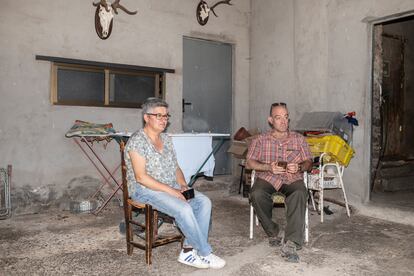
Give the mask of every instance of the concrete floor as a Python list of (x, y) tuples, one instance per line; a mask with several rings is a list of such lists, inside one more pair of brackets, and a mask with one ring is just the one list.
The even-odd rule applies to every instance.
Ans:
[[(124, 215), (118, 206), (111, 206), (98, 216), (87, 214), (74, 214), (67, 212), (51, 210), (31, 215), (19, 215), (0, 222), (0, 275), (169, 275), (336, 275), (414, 275), (414, 227), (356, 214), (346, 217), (344, 208), (330, 204), (330, 209), (334, 211), (333, 215), (325, 216), (325, 222), (321, 224), (317, 213), (310, 212), (310, 243), (300, 251), (301, 262), (297, 264), (286, 263), (280, 256), (279, 249), (269, 247), (264, 233), (260, 226), (255, 228), (255, 236), (253, 240), (248, 239), (249, 204), (246, 199), (237, 194), (229, 194), (229, 179), (216, 177), (214, 183), (210, 182), (197, 181), (195, 187), (207, 194), (213, 201), (213, 222), (210, 240), (216, 254), (227, 260), (227, 266), (220, 270), (200, 270), (180, 264), (176, 261), (180, 248), (178, 242), (153, 249), (153, 265), (148, 268), (145, 264), (143, 251), (136, 249), (131, 257), (126, 254), (125, 238), (119, 231), (119, 223)], [(274, 208), (275, 219), (283, 224), (284, 208)], [(163, 231), (172, 230), (166, 224)]]
[(371, 217), (379, 218), (385, 220), (409, 225), (414, 226), (414, 191), (400, 191), (396, 192), (380, 192), (372, 193), (370, 202), (368, 204), (356, 206), (358, 210), (359, 214)]

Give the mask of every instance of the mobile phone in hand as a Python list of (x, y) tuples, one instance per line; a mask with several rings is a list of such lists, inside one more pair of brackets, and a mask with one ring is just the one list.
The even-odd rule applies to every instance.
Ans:
[(285, 161), (278, 161), (277, 164), (277, 166), (282, 167), (285, 171), (287, 167), (287, 165), (288, 163)]
[(189, 189), (188, 189), (182, 192), (182, 193), (186, 200), (188, 200), (194, 198), (194, 190), (195, 189), (191, 188)]

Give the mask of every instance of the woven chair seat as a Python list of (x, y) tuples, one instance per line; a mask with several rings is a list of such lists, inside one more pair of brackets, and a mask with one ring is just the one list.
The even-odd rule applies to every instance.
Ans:
[(275, 192), (277, 193), (273, 193), (271, 197), (274, 204), (284, 204), (285, 202), (285, 198), (287, 197), (283, 194), (279, 192)]
[(145, 204), (135, 201), (131, 199), (128, 199), (127, 203), (128, 201), (128, 205), (129, 204), (134, 207), (136, 208), (140, 208), (139, 209), (145, 208)]

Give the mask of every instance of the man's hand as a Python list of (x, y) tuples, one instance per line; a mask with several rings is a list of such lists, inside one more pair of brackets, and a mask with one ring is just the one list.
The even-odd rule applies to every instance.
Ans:
[(277, 162), (272, 162), (271, 165), (271, 169), (273, 174), (282, 174), (286, 172), (286, 171), (283, 167), (279, 166), (277, 166)]
[(287, 168), (287, 172), (293, 174), (298, 172), (300, 168), (299, 165), (300, 164), (294, 163), (288, 163)]

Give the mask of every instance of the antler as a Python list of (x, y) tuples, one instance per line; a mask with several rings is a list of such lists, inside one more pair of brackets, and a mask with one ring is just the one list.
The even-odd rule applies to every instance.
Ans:
[(94, 3), (93, 2), (93, 6), (98, 7), (96, 6), (103, 5), (101, 6), (105, 7), (105, 9), (108, 13), (109, 11), (108, 5), (106, 1), (107, 0), (100, 0), (100, 2)]
[(115, 13), (118, 14), (117, 9), (118, 8), (119, 8), (128, 14), (133, 15), (137, 13), (137, 11), (132, 12), (127, 10), (127, 9), (120, 4), (119, 5), (120, 0), (115, 0), (111, 5)]
[(229, 2), (232, 0), (222, 0), (224, 1), (220, 1), (216, 3), (211, 7), (210, 8), (210, 9), (216, 17), (218, 17), (214, 10), (215, 7), (221, 4), (224, 4), (231, 5), (233, 4)]

